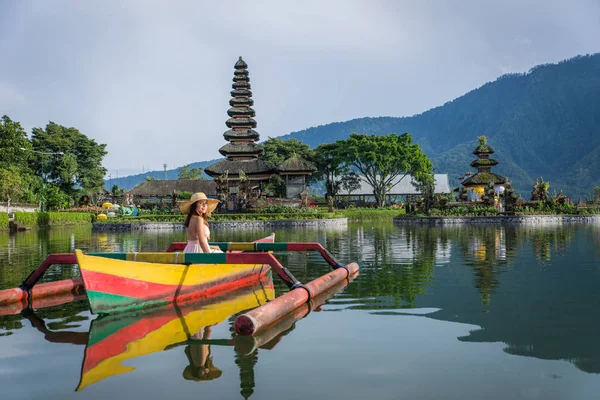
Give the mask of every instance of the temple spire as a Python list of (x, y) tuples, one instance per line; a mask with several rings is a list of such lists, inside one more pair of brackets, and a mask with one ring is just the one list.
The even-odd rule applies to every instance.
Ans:
[(231, 107), (228, 111), (229, 118), (226, 122), (226, 126), (230, 129), (224, 133), (224, 137), (229, 143), (221, 147), (219, 152), (230, 160), (245, 160), (259, 157), (263, 150), (260, 145), (254, 143), (259, 140), (259, 134), (254, 129), (258, 125), (253, 118), (256, 114), (252, 107), (254, 103), (252, 95), (247, 63), (240, 56), (234, 67), (235, 68), (232, 87), (233, 89), (230, 93), (232, 97), (229, 102)]
[(226, 125), (229, 129), (223, 133), (227, 143), (218, 150), (225, 158), (205, 168), (204, 171), (216, 181), (218, 195), (226, 204), (227, 210), (244, 209), (245, 202), (260, 197), (262, 193), (263, 187), (276, 172), (276, 167), (268, 162), (259, 158), (263, 151), (262, 146), (256, 143), (259, 139), (259, 134), (254, 129), (257, 125), (255, 118), (250, 81), (247, 63), (240, 56), (234, 66), (234, 72), (231, 96)]

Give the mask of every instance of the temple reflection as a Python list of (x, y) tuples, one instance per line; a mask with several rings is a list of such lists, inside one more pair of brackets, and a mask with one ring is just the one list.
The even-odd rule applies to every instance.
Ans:
[(492, 296), (498, 287), (499, 283), (498, 277), (501, 273), (506, 272), (508, 264), (514, 260), (516, 248), (519, 242), (514, 230), (506, 230), (504, 226), (480, 227), (471, 227), (467, 226), (462, 228), (467, 231), (461, 235), (458, 241), (458, 245), (463, 256), (465, 265), (471, 266), (474, 271), (474, 286), (479, 290), (481, 297), (481, 303), (486, 306), (490, 304)]

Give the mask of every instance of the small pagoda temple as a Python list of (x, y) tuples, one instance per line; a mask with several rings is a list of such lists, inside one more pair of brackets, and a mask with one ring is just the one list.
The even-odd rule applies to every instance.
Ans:
[(234, 210), (239, 208), (239, 204), (245, 204), (246, 198), (260, 195), (263, 186), (276, 172), (276, 167), (258, 158), (263, 151), (262, 146), (256, 143), (259, 139), (259, 133), (253, 129), (258, 125), (253, 118), (255, 116), (249, 75), (246, 62), (240, 56), (235, 66), (230, 103), (231, 108), (227, 111), (230, 118), (226, 121), (226, 125), (229, 129), (224, 134), (224, 139), (229, 142), (221, 147), (219, 151), (226, 158), (206, 167), (204, 171), (217, 182), (217, 192), (220, 199), (225, 201), (228, 210)]
[(461, 184), (467, 193), (467, 201), (480, 201), (488, 188), (493, 184), (494, 194), (502, 194), (505, 188), (506, 178), (500, 175), (491, 172), (491, 168), (499, 163), (495, 160), (488, 157), (495, 152), (487, 143), (487, 138), (484, 136), (478, 136), (479, 144), (473, 152), (478, 158), (470, 163), (471, 166), (477, 169), (478, 172), (462, 180)]
[(277, 166), (277, 171), (284, 181), (286, 190), (285, 191), (285, 197), (289, 199), (301, 197), (303, 192), (307, 188), (307, 183), (310, 177), (317, 169), (312, 163), (296, 155), (295, 154)]

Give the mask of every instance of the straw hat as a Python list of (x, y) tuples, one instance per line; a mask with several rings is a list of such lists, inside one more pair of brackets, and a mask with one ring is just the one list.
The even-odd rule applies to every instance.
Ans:
[(216, 209), (220, 201), (215, 199), (210, 199), (202, 192), (198, 192), (193, 194), (190, 200), (182, 202), (179, 206), (180, 211), (184, 214), (188, 214), (190, 211), (191, 205), (196, 202), (202, 200), (207, 200), (208, 204), (207, 215), (210, 216), (212, 212)]
[(222, 374), (222, 370), (214, 366), (212, 359), (212, 356), (208, 356), (206, 360), (205, 365), (201, 366), (196, 366), (192, 358), (189, 344), (184, 351), (189, 361), (190, 365), (186, 366), (183, 372), (183, 377), (187, 380), (204, 381), (213, 380), (219, 378)]

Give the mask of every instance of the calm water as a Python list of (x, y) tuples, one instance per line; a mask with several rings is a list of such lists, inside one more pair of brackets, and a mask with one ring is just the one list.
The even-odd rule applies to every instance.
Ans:
[[(173, 324), (150, 332), (137, 342), (123, 334), (113, 347), (138, 356), (123, 360), (94, 344), (108, 342), (106, 332), (115, 327), (127, 329), (127, 323), (101, 319), (89, 313), (85, 300), (37, 310), (26, 315), (0, 315), (0, 399), (160, 399), (164, 398), (271, 399), (344, 398), (359, 399), (596, 399), (600, 389), (600, 225), (577, 225), (542, 227), (493, 227), (407, 228), (381, 224), (350, 224), (348, 228), (332, 230), (276, 230), (278, 241), (319, 241), (342, 262), (357, 261), (361, 266), (360, 275), (327, 303), (265, 343), (244, 342), (231, 333), (237, 307), (252, 307), (269, 295), (269, 288), (264, 286), (190, 310), (167, 310), (163, 314), (132, 318), (128, 323), (151, 325), (149, 321), (164, 317)], [(49, 252), (70, 252), (74, 247), (87, 251), (150, 251), (166, 249), (171, 242), (183, 240), (184, 232), (143, 234), (92, 234), (87, 227), (0, 235), (0, 288), (16, 287)], [(308, 281), (330, 270), (318, 256), (298, 254), (277, 255), (301, 281)], [(215, 241), (251, 240), (271, 232), (259, 231), (214, 231)], [(75, 267), (54, 268), (45, 280), (63, 279), (78, 275)], [(209, 379), (198, 379), (198, 358), (210, 353)], [(279, 282), (274, 282), (277, 295), (286, 290)], [(213, 325), (209, 330), (193, 324)]]

